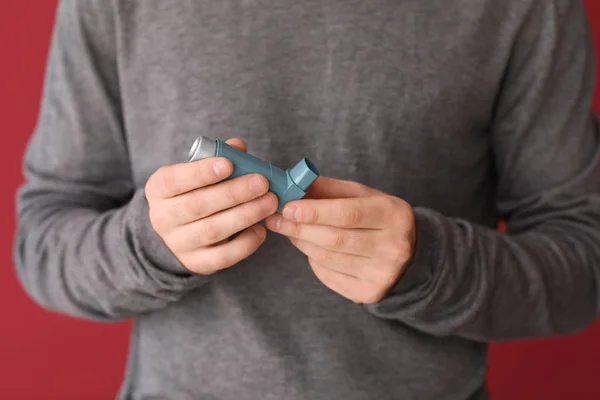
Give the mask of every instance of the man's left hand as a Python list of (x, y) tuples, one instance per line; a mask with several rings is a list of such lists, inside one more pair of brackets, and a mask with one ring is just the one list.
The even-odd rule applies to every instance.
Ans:
[(281, 214), (274, 214), (267, 218), (266, 223), (268, 229), (288, 237), (294, 246), (306, 255), (317, 278), (330, 289), (356, 303), (372, 304), (380, 301), (398, 281), (412, 257), (416, 239), (414, 216), (410, 205), (403, 200), (357, 183), (321, 177), (312, 185), (308, 198), (288, 203)]

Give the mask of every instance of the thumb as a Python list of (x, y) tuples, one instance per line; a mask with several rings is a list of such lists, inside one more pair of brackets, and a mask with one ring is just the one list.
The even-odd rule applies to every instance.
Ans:
[(234, 147), (239, 150), (245, 152), (247, 151), (247, 147), (245, 142), (241, 139), (237, 138), (231, 138), (227, 140), (226, 139), (226, 143), (231, 146)]
[(320, 176), (310, 187), (305, 198), (314, 199), (331, 199), (350, 198), (363, 197), (377, 193), (377, 190), (353, 181), (335, 179), (323, 176)]

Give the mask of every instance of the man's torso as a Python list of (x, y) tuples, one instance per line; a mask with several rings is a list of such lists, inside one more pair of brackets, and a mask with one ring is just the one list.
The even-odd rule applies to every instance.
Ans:
[[(119, 78), (123, 115), (134, 178), (138, 187), (160, 166), (184, 161), (193, 139), (199, 135), (223, 139), (240, 136), (248, 143), (248, 151), (284, 169), (306, 156), (312, 158), (324, 175), (357, 181), (446, 214), (491, 226), (495, 225), (493, 145), (488, 130), (494, 118), (494, 105), (527, 2), (457, 0), (441, 3), (415, 0), (335, 1), (147, 1), (115, 1)], [(130, 399), (467, 399), (480, 391), (484, 381), (486, 345), (457, 338), (433, 338), (397, 322), (381, 320), (326, 288), (315, 278), (304, 256), (283, 239), (271, 234), (262, 248), (247, 260), (216, 275), (212, 281), (168, 308), (136, 318), (126, 382), (120, 396)]]

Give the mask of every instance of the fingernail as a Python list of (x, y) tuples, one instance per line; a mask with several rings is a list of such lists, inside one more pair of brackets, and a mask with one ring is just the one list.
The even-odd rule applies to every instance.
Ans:
[(261, 193), (263, 192), (265, 187), (264, 180), (259, 176), (255, 176), (250, 179), (249, 183), (250, 189), (256, 193)]
[(257, 225), (256, 225), (252, 228), (254, 233), (262, 240), (264, 239), (266, 235), (266, 231), (259, 226)]
[(215, 173), (218, 177), (223, 176), (228, 173), (229, 167), (229, 166), (227, 162), (223, 160), (218, 160), (213, 164), (213, 168), (215, 172)]
[(288, 206), (284, 208), (283, 213), (282, 212), (283, 217), (289, 220), (294, 220), (297, 208), (296, 207), (292, 205), (293, 206)]

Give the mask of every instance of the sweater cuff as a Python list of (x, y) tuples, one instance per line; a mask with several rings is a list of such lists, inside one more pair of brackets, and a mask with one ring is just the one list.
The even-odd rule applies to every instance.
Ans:
[(154, 229), (150, 221), (148, 201), (143, 190), (139, 189), (134, 195), (127, 207), (124, 224), (126, 232), (125, 240), (129, 241), (128, 246), (133, 249), (138, 262), (150, 277), (159, 282), (171, 285), (178, 285), (194, 287), (201, 285), (210, 280), (210, 276), (206, 276), (195, 274), (186, 269), (166, 245)]

